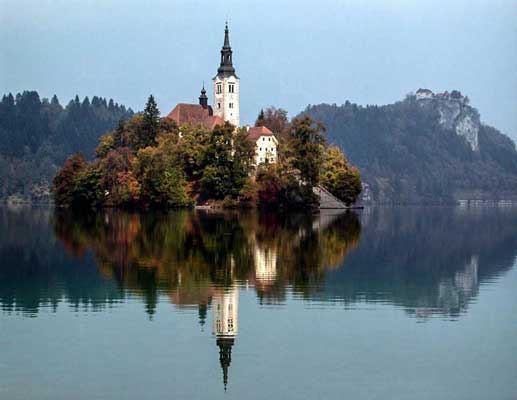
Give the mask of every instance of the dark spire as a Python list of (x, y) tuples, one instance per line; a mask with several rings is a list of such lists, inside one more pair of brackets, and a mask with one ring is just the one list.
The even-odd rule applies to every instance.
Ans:
[(225, 35), (223, 48), (231, 48), (229, 40), (229, 34), (228, 23), (226, 20), (225, 27)]
[(203, 108), (207, 108), (208, 106), (208, 98), (206, 95), (206, 91), (204, 87), (204, 82), (202, 87), (201, 94), (199, 97), (199, 103)]
[(231, 350), (234, 343), (234, 338), (224, 337), (219, 337), (216, 342), (220, 349), (219, 356), (220, 363), (223, 371), (223, 381), (225, 392), (227, 387), (228, 381), (228, 369), (230, 365), (231, 361)]
[(208, 308), (206, 303), (200, 303), (198, 306), (198, 310), (199, 322), (202, 328), (204, 326), (206, 321), (207, 311)]
[(223, 46), (221, 50), (221, 59), (220, 66), (218, 69), (218, 75), (228, 75), (235, 74), (235, 70), (233, 66), (232, 59), (232, 50), (230, 45), (229, 34), (228, 24), (226, 22), (225, 29), (225, 33), (224, 42)]

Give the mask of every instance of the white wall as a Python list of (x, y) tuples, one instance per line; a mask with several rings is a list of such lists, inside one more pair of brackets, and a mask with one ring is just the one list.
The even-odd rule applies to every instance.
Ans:
[[(217, 75), (214, 79), (214, 102), (213, 106), (214, 114), (220, 117), (238, 127), (240, 126), (240, 81), (238, 77), (232, 76), (222, 78)], [(217, 94), (217, 86), (220, 82), (222, 85), (222, 93)], [(234, 83), (234, 93), (229, 93), (229, 84)], [(233, 108), (229, 108), (231, 104), (233, 104)]]

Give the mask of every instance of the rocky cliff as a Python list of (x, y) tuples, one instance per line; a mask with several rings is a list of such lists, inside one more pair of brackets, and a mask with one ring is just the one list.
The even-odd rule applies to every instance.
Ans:
[[(420, 106), (430, 113), (437, 111), (439, 115), (439, 123), (445, 129), (453, 131), (464, 138), (470, 146), (473, 151), (479, 151), (479, 129), (481, 125), (479, 113), (474, 108), (470, 106), (468, 97), (464, 96), (458, 91), (452, 91), (450, 95), (448, 92), (435, 94), (427, 89), (419, 89), (415, 98)], [(419, 92), (426, 90), (427, 96), (419, 96)]]

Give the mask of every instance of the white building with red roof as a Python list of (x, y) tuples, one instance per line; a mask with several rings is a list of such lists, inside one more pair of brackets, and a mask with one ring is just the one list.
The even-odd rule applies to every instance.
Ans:
[(271, 130), (264, 126), (259, 127), (247, 127), (248, 133), (248, 138), (255, 142), (255, 165), (258, 165), (262, 163), (277, 163), (277, 153), (278, 141), (275, 136)]

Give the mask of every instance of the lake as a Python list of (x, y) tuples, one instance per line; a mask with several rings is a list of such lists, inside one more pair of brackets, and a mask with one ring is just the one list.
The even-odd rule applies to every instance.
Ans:
[(517, 399), (517, 207), (366, 208), (355, 213), (326, 212), (314, 216), (221, 212), (183, 211), (139, 214), (109, 210), (87, 215), (42, 208), (0, 208), (0, 399), (291, 399)]

